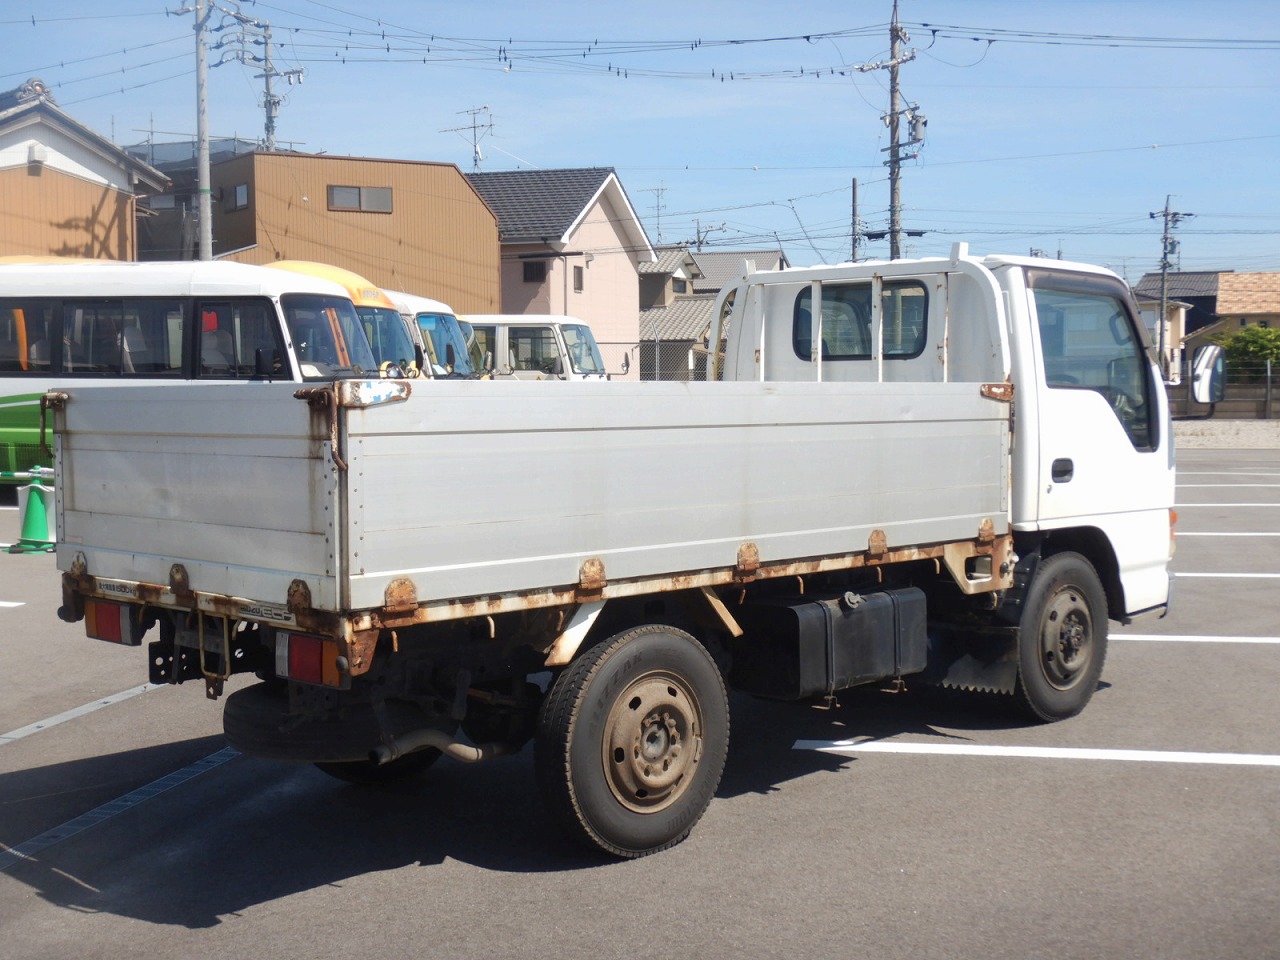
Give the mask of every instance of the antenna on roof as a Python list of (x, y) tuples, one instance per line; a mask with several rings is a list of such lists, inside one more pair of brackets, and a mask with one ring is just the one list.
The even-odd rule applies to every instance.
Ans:
[[(487, 105), (458, 112), (462, 114), (467, 114), (471, 116), (471, 124), (464, 126), (444, 129), (438, 132), (455, 132), (464, 133), (469, 130), (473, 151), (473, 172), (479, 172), (481, 162), (484, 158), (479, 145), (481, 140), (493, 131), (493, 127), (489, 107)], [(484, 114), (486, 119), (482, 124), (479, 119), (480, 114)]]

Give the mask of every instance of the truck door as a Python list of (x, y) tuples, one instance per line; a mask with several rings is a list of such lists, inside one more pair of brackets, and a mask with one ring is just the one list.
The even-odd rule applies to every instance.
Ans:
[(1162, 570), (1168, 547), (1168, 509), (1172, 504), (1172, 459), (1166, 402), (1130, 298), (1119, 279), (1045, 270), (1026, 271), (1036, 357), (1038, 431), (1024, 440), (1037, 444), (1038, 519), (1041, 529), (1068, 526), (1093, 526), (1108, 533), (1124, 571), (1134, 551), (1149, 554), (1139, 565), (1154, 566), (1159, 553), (1160, 575), (1149, 569), (1149, 580), (1168, 586)]

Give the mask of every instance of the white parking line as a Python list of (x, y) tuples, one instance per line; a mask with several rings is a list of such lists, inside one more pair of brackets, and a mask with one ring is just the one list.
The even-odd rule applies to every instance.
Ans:
[(1280, 487), (1280, 484), (1258, 483), (1229, 483), (1207, 484), (1186, 484), (1178, 483), (1178, 489), (1226, 489), (1249, 488), (1275, 488)]
[(1276, 644), (1280, 644), (1280, 637), (1219, 636), (1163, 635), (1110, 634), (1109, 639), (1116, 640), (1152, 642), (1209, 643)]
[(0, 608), (16, 608), (25, 605), (24, 602), (4, 601), (0, 601)]
[(1202, 572), (1176, 572), (1172, 575), (1177, 578), (1202, 578), (1225, 579), (1280, 579), (1280, 573), (1224, 573)]
[(1179, 539), (1186, 537), (1240, 537), (1244, 538), (1257, 537), (1280, 537), (1280, 532), (1190, 532), (1178, 531), (1176, 535)]
[(20, 844), (0, 851), (0, 873), (18, 863), (33, 860), (35, 854), (93, 827), (238, 756), (239, 752), (232, 748), (227, 747), (125, 795), (102, 805), (86, 813)]
[(1280, 755), (1216, 753), (1115, 749), (1029, 747), (882, 741), (831, 741), (797, 740), (792, 749), (809, 750), (851, 756), (864, 753), (895, 753), (904, 754), (1089, 760), (1263, 766), (1280, 767)]
[(54, 726), (96, 711), (103, 708), (132, 698), (153, 689), (157, 689), (158, 685), (147, 683), (71, 709), (61, 713), (0, 735), (0, 745), (18, 740)]
[(1208, 507), (1224, 508), (1231, 507), (1244, 507), (1251, 508), (1274, 507), (1280, 507), (1280, 501), (1275, 502), (1259, 503), (1243, 503), (1239, 502), (1221, 503), (1189, 503), (1179, 502), (1175, 504), (1176, 509), (1181, 510), (1185, 508)]
[(1227, 470), (1211, 471), (1193, 471), (1179, 470), (1178, 475), (1179, 479), (1190, 476), (1205, 477), (1205, 476), (1248, 477), (1280, 477), (1280, 473), (1248, 471), (1241, 471), (1239, 472)]

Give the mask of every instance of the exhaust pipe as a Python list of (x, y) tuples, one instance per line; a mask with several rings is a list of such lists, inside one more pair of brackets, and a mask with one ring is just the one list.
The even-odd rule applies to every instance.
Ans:
[(492, 743), (475, 746), (458, 741), (449, 734), (437, 729), (426, 728), (394, 738), (370, 751), (369, 759), (376, 764), (381, 765), (422, 749), (433, 748), (459, 761), (470, 763), (478, 762), (509, 754), (511, 750), (503, 743)]

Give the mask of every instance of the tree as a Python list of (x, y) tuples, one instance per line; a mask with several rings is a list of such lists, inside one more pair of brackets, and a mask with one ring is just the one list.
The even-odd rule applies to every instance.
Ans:
[(1223, 346), (1228, 366), (1237, 374), (1232, 380), (1255, 381), (1263, 379), (1268, 360), (1275, 366), (1280, 366), (1280, 329), (1254, 325), (1250, 325), (1233, 332), (1212, 337), (1213, 341)]

